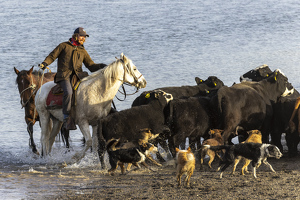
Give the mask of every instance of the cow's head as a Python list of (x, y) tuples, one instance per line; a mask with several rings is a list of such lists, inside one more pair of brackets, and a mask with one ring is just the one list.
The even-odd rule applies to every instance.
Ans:
[(294, 88), (288, 81), (288, 79), (279, 68), (272, 73), (268, 79), (268, 81), (272, 82), (277, 84), (277, 90), (279, 91), (275, 91), (281, 93), (282, 98), (283, 97), (288, 96), (294, 93)]
[(240, 82), (249, 81), (259, 81), (268, 77), (272, 72), (270, 68), (266, 65), (265, 64), (247, 72), (241, 76), (240, 77)]
[(172, 94), (170, 94), (158, 89), (159, 90), (155, 90), (144, 92), (143, 92), (140, 96), (143, 102), (142, 105), (144, 105), (148, 104), (154, 100), (158, 100), (163, 103), (164, 101), (166, 104), (169, 103), (172, 99), (173, 101), (173, 97)]
[(219, 89), (224, 86), (224, 83), (219, 79), (215, 76), (210, 76), (205, 80), (203, 80), (198, 77), (195, 77), (195, 80), (199, 88), (199, 91), (202, 92), (203, 92), (203, 94), (209, 93), (211, 90), (215, 90)]

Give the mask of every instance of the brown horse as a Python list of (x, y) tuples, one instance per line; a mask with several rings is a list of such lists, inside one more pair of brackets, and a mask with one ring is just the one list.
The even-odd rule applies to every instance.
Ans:
[[(42, 73), (38, 71), (33, 71), (33, 67), (29, 70), (23, 70), (21, 71), (17, 70), (14, 66), (14, 70), (17, 75), (16, 82), (17, 83), (20, 95), (22, 108), (25, 108), (25, 119), (27, 126), (27, 130), (29, 134), (30, 138), (29, 146), (32, 148), (33, 153), (39, 155), (39, 153), (34, 142), (33, 135), (33, 126), (37, 120), (38, 122), (39, 120), (39, 116), (35, 108), (35, 97), (36, 93), (41, 86), (43, 84), (50, 81), (53, 81), (56, 73), (44, 73), (44, 76), (42, 76)], [(69, 144), (67, 138), (61, 137), (66, 140), (64, 141), (66, 142), (66, 146), (69, 147)]]

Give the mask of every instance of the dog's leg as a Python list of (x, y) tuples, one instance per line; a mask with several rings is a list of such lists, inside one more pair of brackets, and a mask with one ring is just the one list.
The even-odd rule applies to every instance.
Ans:
[(207, 153), (207, 154), (209, 157), (210, 158), (208, 164), (210, 168), (212, 168), (211, 165), (211, 164), (213, 161), (215, 157), (216, 153), (213, 151), (208, 150)]
[(274, 169), (272, 167), (267, 161), (267, 159), (266, 157), (263, 161), (264, 164), (268, 166), (270, 167), (268, 168), (270, 168), (272, 172), (276, 173)]
[(222, 152), (216, 152), (217, 157), (221, 160), (222, 160), (222, 157), (218, 154)]
[(155, 160), (154, 160), (150, 154), (149, 153), (146, 157), (150, 160), (156, 165), (159, 166), (163, 166)]
[(117, 168), (118, 166), (119, 165), (114, 163), (113, 165), (111, 162), (111, 168), (112, 169), (108, 170), (109, 174), (113, 176), (114, 174), (114, 172)]
[(121, 172), (124, 176), (125, 174), (125, 168), (124, 163), (119, 163), (121, 170)]
[(229, 166), (231, 166), (229, 165), (233, 163), (227, 163), (222, 167), (220, 177), (221, 180), (224, 170)]
[(256, 167), (257, 166), (253, 167), (253, 174), (254, 178), (257, 178), (256, 173)]
[(251, 160), (247, 159), (245, 159), (245, 162), (243, 168), (242, 166), (241, 174), (244, 175), (244, 172), (248, 173), (248, 168), (247, 170), (249, 163), (250, 165)]
[(190, 170), (189, 170), (187, 175), (185, 179), (186, 183), (186, 186), (189, 187), (190, 187), (190, 179), (193, 173), (194, 169), (194, 167), (191, 167)]
[(236, 167), (239, 162), (241, 158), (242, 157), (238, 157), (234, 160), (234, 164), (233, 169), (231, 174), (235, 174), (234, 173), (236, 169)]
[(178, 172), (177, 175), (177, 181), (178, 185), (176, 186), (180, 187), (181, 183), (181, 180), (182, 172)]
[(139, 164), (137, 163), (133, 163), (131, 164), (135, 166), (138, 167), (133, 170), (137, 170), (141, 168)]
[(146, 168), (154, 172), (156, 170), (151, 169), (145, 162), (141, 162), (141, 166), (142, 165)]
[(130, 171), (132, 163), (128, 163), (127, 167), (127, 171)]

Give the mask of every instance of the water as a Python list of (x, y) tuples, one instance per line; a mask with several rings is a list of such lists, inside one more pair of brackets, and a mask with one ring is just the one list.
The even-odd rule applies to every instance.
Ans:
[[(37, 65), (61, 42), (67, 41), (77, 26), (83, 26), (90, 36), (84, 45), (95, 62), (110, 63), (123, 52), (127, 56), (132, 60), (145, 77), (148, 84), (146, 88), (141, 91), (168, 86), (195, 85), (194, 76), (204, 79), (212, 75), (219, 77), (226, 85), (231, 85), (235, 82), (239, 82), (240, 75), (262, 64), (268, 64), (272, 70), (279, 68), (284, 72), (296, 89), (300, 89), (299, 72), (300, 52), (299, 47), (300, 41), (299, 32), (300, 26), (299, 1), (293, 0), (259, 0), (253, 1), (221, 0), (201, 1), (139, 0), (123, 1), (115, 0), (61, 1), (16, 0), (12, 1), (0, 1), (0, 18), (1, 26), (0, 33), (2, 37), (0, 51), (1, 72), (0, 77), (1, 100), (0, 111), (1, 115), (0, 134), (0, 171), (9, 171), (47, 165), (54, 165), (62, 162), (81, 148), (81, 134), (79, 130), (71, 132), (72, 150), (66, 157), (63, 143), (56, 142), (50, 160), (44, 160), (34, 156), (28, 147), (28, 135), (24, 118), (24, 112), (21, 108), (19, 95), (15, 81), (16, 77), (13, 66), (20, 70), (29, 69), (33, 64), (37, 70)], [(125, 101), (114, 100), (118, 110), (128, 109), (132, 102), (140, 93), (128, 97)], [(94, 157), (88, 155), (79, 167), (89, 167), (95, 165)], [(34, 137), (39, 148), (40, 130), (37, 124), (34, 128)], [(17, 199), (25, 194), (14, 190)], [(56, 71), (56, 62), (50, 66), (51, 70)], [(126, 87), (129, 93), (135, 91), (131, 88)], [(122, 98), (122, 94), (118, 94), (118, 98)]]

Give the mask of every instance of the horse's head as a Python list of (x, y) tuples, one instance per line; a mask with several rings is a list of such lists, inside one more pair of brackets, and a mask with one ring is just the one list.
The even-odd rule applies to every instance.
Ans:
[(14, 66), (14, 70), (17, 75), (16, 82), (18, 86), (19, 91), (21, 100), (21, 103), (22, 107), (26, 107), (25, 106), (29, 101), (34, 94), (36, 90), (36, 85), (34, 82), (32, 74), (33, 68), (33, 67), (29, 70), (23, 70), (21, 71), (17, 70)]
[(144, 77), (139, 71), (135, 65), (133, 64), (132, 60), (131, 60), (124, 55), (122, 53), (120, 58), (123, 62), (124, 72), (124, 76), (123, 80), (124, 82), (132, 85), (139, 89), (140, 88), (145, 88), (146, 86), (146, 81)]

